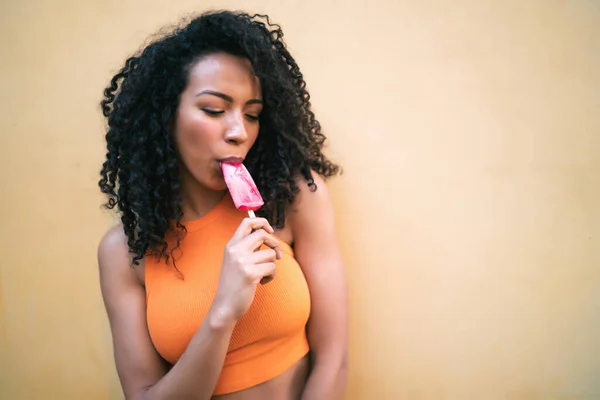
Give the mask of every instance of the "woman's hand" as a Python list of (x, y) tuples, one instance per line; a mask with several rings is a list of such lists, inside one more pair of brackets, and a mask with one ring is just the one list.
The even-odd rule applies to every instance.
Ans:
[[(249, 309), (253, 301), (257, 285), (264, 278), (271, 277), (275, 271), (275, 261), (282, 258), (278, 240), (273, 236), (274, 231), (266, 219), (260, 218), (245, 218), (241, 223), (225, 248), (223, 262), (216, 296), (210, 311), (216, 313), (221, 321), (232, 323), (237, 322)], [(258, 250), (263, 244), (269, 247), (262, 250)]]

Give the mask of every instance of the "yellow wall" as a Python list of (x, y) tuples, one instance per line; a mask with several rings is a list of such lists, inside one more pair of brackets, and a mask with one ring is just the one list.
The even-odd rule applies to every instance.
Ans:
[(317, 112), (331, 140), (330, 154), (345, 166), (345, 175), (332, 182), (351, 290), (351, 367), (347, 399), (600, 399), (600, 359), (597, 348), (600, 331), (600, 8), (594, 0), (498, 1), (462, 0), (248, 1), (138, 0), (66, 1), (11, 1), (0, 4), (0, 332), (0, 399), (122, 399), (113, 364), (110, 337), (98, 286), (95, 253), (99, 238), (112, 222), (99, 208), (102, 198), (95, 187), (104, 151), (102, 124), (98, 108), (102, 89), (123, 60), (157, 28), (201, 7), (234, 7), (266, 12), (283, 25), (289, 46), (304, 70)]

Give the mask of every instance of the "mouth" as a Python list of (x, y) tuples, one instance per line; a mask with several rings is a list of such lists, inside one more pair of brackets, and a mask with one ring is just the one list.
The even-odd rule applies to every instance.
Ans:
[(225, 158), (217, 160), (219, 163), (219, 164), (223, 163), (234, 164), (241, 164), (244, 160), (243, 158), (239, 157), (228, 157), (226, 158)]

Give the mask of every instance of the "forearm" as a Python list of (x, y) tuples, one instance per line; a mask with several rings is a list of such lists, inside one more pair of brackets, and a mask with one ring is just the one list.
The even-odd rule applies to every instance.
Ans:
[(180, 358), (170, 371), (158, 382), (145, 391), (140, 400), (162, 400), (175, 399), (206, 400), (211, 398), (220, 375), (235, 323), (223, 318), (212, 310), (207, 316)]
[(322, 358), (316, 357), (313, 366), (302, 395), (302, 400), (322, 399), (325, 400), (342, 400), (346, 386), (347, 376), (347, 359), (345, 355), (339, 356), (332, 356), (328, 358)]

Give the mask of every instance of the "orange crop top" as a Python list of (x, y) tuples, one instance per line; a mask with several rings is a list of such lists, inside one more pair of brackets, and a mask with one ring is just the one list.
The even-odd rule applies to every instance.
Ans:
[[(188, 232), (181, 244), (182, 255), (177, 259), (177, 268), (183, 275), (183, 280), (171, 265), (167, 266), (163, 261), (159, 264), (154, 257), (146, 257), (145, 270), (148, 330), (155, 347), (164, 359), (173, 364), (179, 359), (208, 312), (216, 293), (225, 245), (246, 215), (235, 208), (230, 196), (226, 195), (223, 200), (202, 218), (185, 223)], [(310, 297), (307, 283), (291, 247), (281, 241), (283, 258), (277, 261), (274, 280), (264, 285), (258, 285), (254, 300), (249, 310), (238, 322), (234, 329), (222, 371), (215, 389), (214, 395), (229, 393), (245, 389), (267, 381), (281, 374), (308, 353), (309, 349), (305, 328), (310, 312)]]

